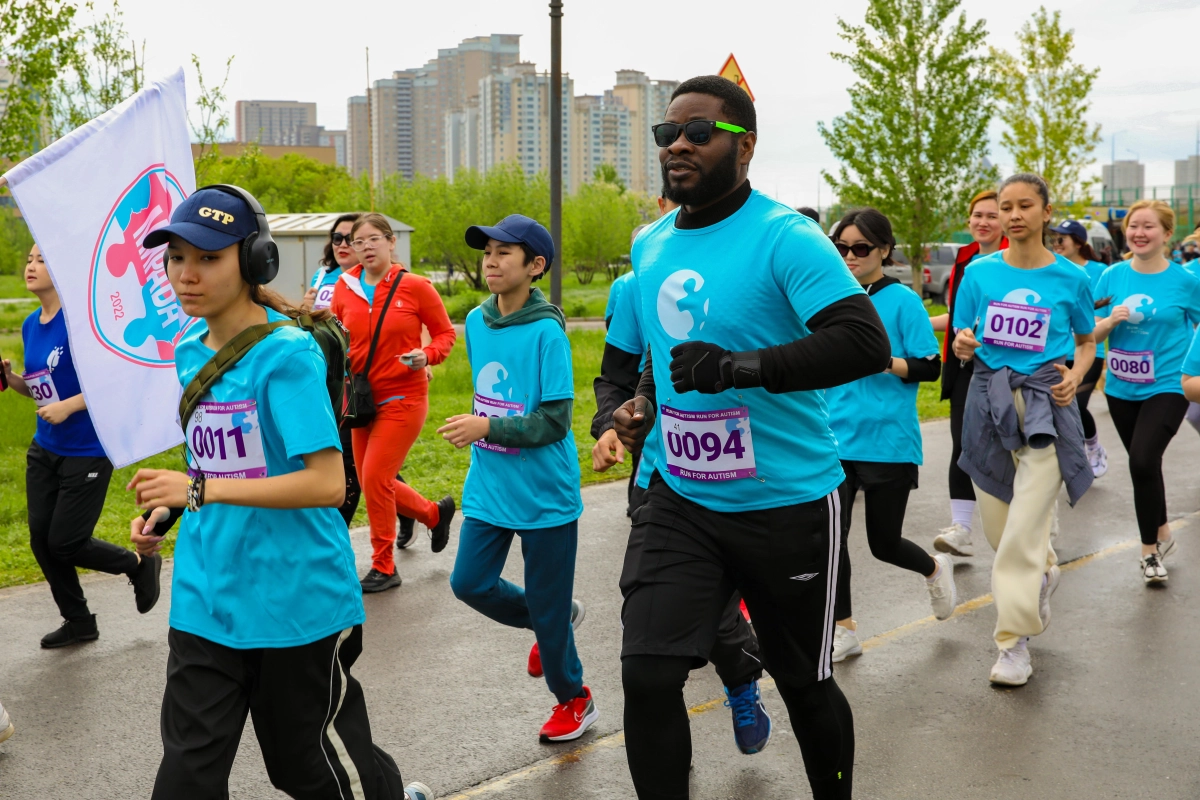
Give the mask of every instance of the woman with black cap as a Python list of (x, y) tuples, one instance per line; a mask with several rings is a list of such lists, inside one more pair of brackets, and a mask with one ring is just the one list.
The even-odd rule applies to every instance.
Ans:
[(132, 521), (130, 536), (142, 554), (155, 554), (172, 523), (183, 514), (175, 551), (166, 687), (160, 721), (164, 750), (153, 798), (224, 797), (247, 714), (251, 715), (273, 786), (293, 797), (362, 797), (383, 800), (429, 800), (433, 794), (421, 783), (405, 787), (393, 758), (373, 744), (362, 686), (349, 673), (362, 649), (363, 605), (349, 539), (337, 519), (345, 488), (337, 427), (326, 384), (327, 368), (323, 351), (310, 333), (291, 322), (299, 313), (262, 285), (274, 278), (279, 258), (260, 205), (244, 190), (224, 185), (202, 188), (174, 210), (171, 224), (146, 236), (144, 248), (167, 246), (167, 275), (185, 312), (198, 319), (176, 348), (176, 367), (182, 387), (190, 387), (201, 369), (227, 359), (234, 341), (250, 348), (201, 393), (184, 421), (189, 472), (140, 469), (129, 485), (147, 514)]

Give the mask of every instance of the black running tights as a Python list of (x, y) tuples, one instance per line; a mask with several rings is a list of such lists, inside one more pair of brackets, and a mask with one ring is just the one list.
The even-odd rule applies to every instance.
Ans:
[(1090, 440), (1097, 435), (1097, 428), (1094, 418), (1088, 409), (1088, 404), (1097, 383), (1103, 370), (1105, 362), (1104, 358), (1096, 358), (1092, 366), (1086, 374), (1076, 395), (1085, 437)]
[(1129, 455), (1129, 466), (1133, 487), (1135, 511), (1142, 543), (1151, 546), (1157, 541), (1159, 527), (1167, 523), (1167, 510), (1162, 465), (1163, 456), (1171, 440), (1177, 432), (1188, 409), (1188, 400), (1181, 394), (1171, 392), (1155, 395), (1143, 401), (1129, 401), (1106, 395), (1111, 418)]
[[(627, 759), (639, 800), (688, 800), (688, 771), (692, 755), (690, 726), (682, 689), (694, 662), (690, 656), (626, 656), (622, 662), (625, 697), (624, 719)], [(776, 678), (776, 685), (785, 702), (803, 758), (814, 800), (847, 800), (851, 795), (854, 748), (853, 720), (849, 703), (832, 678), (798, 687)]]
[(962, 452), (962, 432), (967, 393), (971, 376), (960, 374), (955, 382), (950, 400), (950, 418), (952, 441), (952, 451), (949, 466), (949, 474), (948, 479), (950, 499), (975, 501), (976, 497), (973, 484), (969, 476), (957, 465)]

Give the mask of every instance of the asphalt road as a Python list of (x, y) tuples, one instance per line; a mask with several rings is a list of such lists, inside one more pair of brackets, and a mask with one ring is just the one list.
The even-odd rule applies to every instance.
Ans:
[[(1200, 770), (1194, 754), (1200, 735), (1200, 590), (1200, 515), (1200, 438), (1186, 423), (1167, 453), (1169, 512), (1182, 540), (1167, 589), (1144, 589), (1136, 565), (1136, 532), (1125, 456), (1099, 397), (1095, 404), (1112, 469), (1073, 510), (1061, 501), (1060, 559), (1069, 563), (1054, 602), (1054, 625), (1032, 643), (1034, 678), (1021, 689), (995, 689), (986, 680), (994, 655), (989, 581), (991, 553), (978, 533), (976, 558), (959, 560), (956, 572), (962, 606), (948, 622), (933, 622), (920, 578), (874, 561), (868, 553), (858, 505), (852, 537), (856, 614), (868, 650), (834, 669), (854, 709), (857, 735), (856, 798), (905, 798), (1119, 798), (1200, 798)], [(435, 557), (424, 547), (399, 557), (403, 588), (366, 599), (365, 651), (355, 670), (365, 687), (376, 740), (395, 756), (406, 778), (426, 781), (443, 797), (548, 800), (633, 797), (623, 749), (618, 576), (627, 532), (623, 485), (586, 489), (575, 593), (589, 606), (578, 640), (587, 678), (602, 714), (599, 723), (576, 744), (540, 746), (536, 736), (554, 701), (543, 684), (523, 673), (532, 633), (500, 627), (455, 601), (447, 585), (455, 548)], [(44, 584), (0, 591), (0, 698), (11, 712), (18, 732), (0, 748), (0, 798), (132, 798), (148, 796), (161, 752), (157, 717), (164, 680), (169, 593), (149, 616), (138, 616), (125, 580), (91, 575), (86, 588), (101, 627), (100, 641), (64, 650), (40, 651), (37, 640), (60, 622)], [(710, 667), (695, 672), (685, 692), (693, 711), (694, 799), (809, 798), (799, 752), (781, 700), (767, 681), (763, 694), (776, 722), (775, 738), (763, 754), (742, 757), (735, 749), (719, 683)], [(926, 547), (948, 519), (944, 477), (950, 441), (946, 422), (925, 424), (927, 467), (908, 509), (906, 535)], [(233, 798), (275, 798), (249, 727), (230, 780)], [(353, 541), (366, 570), (365, 531), (357, 530)], [(519, 580), (519, 558), (506, 573)]]

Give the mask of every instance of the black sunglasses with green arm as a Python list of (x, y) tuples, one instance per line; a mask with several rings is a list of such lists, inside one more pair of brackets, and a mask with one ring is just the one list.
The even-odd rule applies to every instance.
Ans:
[(714, 129), (725, 130), (735, 134), (748, 133), (748, 129), (729, 123), (712, 120), (692, 120), (685, 123), (676, 123), (664, 122), (652, 126), (652, 131), (657, 145), (661, 148), (669, 147), (677, 140), (681, 130), (689, 142), (695, 145), (705, 145), (712, 139)]

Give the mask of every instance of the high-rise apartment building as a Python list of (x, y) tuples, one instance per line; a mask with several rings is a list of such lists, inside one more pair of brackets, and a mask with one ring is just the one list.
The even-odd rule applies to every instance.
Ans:
[(663, 120), (671, 95), (679, 85), (679, 81), (651, 80), (642, 72), (635, 70), (621, 70), (616, 73), (616, 84), (612, 93), (622, 101), (628, 110), (632, 130), (631, 143), (631, 189), (656, 195), (661, 191), (661, 171), (658, 159), (659, 149), (654, 143), (651, 126)]
[(570, 162), (571, 168), (568, 179), (569, 192), (574, 192), (584, 183), (590, 181), (597, 167), (607, 164), (614, 168), (619, 179), (629, 188), (633, 183), (634, 166), (632, 158), (632, 140), (636, 133), (631, 126), (630, 113), (624, 102), (609, 89), (604, 95), (585, 95), (575, 97), (573, 101)]
[(369, 151), (370, 138), (368, 129), (369, 111), (367, 96), (352, 96), (347, 101), (347, 114), (346, 165), (352, 176), (360, 176), (368, 171), (370, 162)]
[(409, 71), (396, 71), (392, 78), (375, 81), (370, 93), (372, 170), (375, 182), (379, 184), (387, 175), (398, 174), (410, 181), (414, 174), (414, 74)]
[[(503, 69), (500, 74), (487, 76), (480, 81), (480, 151), (479, 170), (485, 172), (507, 162), (517, 163), (529, 176), (550, 171), (550, 94), (551, 82), (549, 73), (539, 73), (532, 63), (519, 63)], [(571, 174), (572, 105), (573, 81), (565, 73), (562, 78), (562, 146), (564, 183)]]
[(1174, 185), (1177, 187), (1193, 187), (1200, 186), (1200, 155), (1193, 155), (1184, 159), (1175, 161), (1175, 174)]
[(1102, 166), (1102, 176), (1103, 192), (1108, 193), (1140, 191), (1145, 185), (1145, 166), (1136, 160), (1118, 160), (1113, 163)]
[(319, 128), (318, 133), (318, 139), (316, 145), (324, 147), (333, 147), (335, 150), (336, 165), (343, 167), (348, 167), (347, 154), (347, 130), (336, 130), (328, 131), (323, 128)]
[(445, 116), (445, 175), (453, 180), (455, 173), (461, 169), (478, 170), (480, 163), (480, 119), (479, 96), (469, 99), (467, 107), (461, 110), (448, 112)]
[(428, 61), (422, 68), (411, 71), (413, 75), (413, 120), (412, 147), (414, 155), (414, 172), (430, 177), (435, 177), (442, 174), (444, 169), (444, 111), (441, 103), (439, 87), (439, 63), (437, 59)]
[[(305, 137), (316, 140), (312, 130), (317, 124), (316, 103), (280, 101), (238, 100), (235, 105), (235, 134), (238, 142), (254, 142), (264, 145), (288, 145), (295, 146), (306, 144)], [(316, 144), (311, 141), (307, 144)]]

